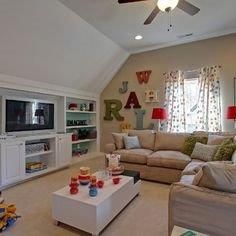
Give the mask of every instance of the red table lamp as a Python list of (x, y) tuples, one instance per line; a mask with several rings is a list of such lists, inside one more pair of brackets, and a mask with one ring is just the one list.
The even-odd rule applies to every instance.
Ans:
[(159, 131), (160, 125), (160, 120), (168, 119), (166, 118), (168, 117), (166, 109), (162, 108), (153, 108), (152, 117), (152, 119), (156, 119), (157, 121), (157, 123), (156, 130)]
[(233, 119), (234, 121), (234, 128), (236, 128), (236, 122), (235, 124), (236, 114), (236, 106), (229, 106), (227, 110), (227, 119)]

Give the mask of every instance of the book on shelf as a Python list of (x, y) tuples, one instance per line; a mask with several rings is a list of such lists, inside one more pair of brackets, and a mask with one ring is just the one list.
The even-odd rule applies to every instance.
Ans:
[(31, 173), (43, 170), (47, 168), (47, 165), (43, 163), (39, 162), (28, 162), (30, 163), (26, 163), (26, 173)]

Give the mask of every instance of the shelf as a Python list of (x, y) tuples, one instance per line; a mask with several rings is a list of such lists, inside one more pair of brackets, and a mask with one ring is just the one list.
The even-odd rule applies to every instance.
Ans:
[(36, 172), (30, 173), (25, 173), (25, 177), (26, 179), (29, 178), (35, 177), (40, 175), (45, 174), (54, 170), (59, 169), (55, 167), (49, 167), (47, 168)]
[(80, 143), (89, 142), (96, 141), (96, 139), (81, 139), (83, 140), (73, 141), (72, 140), (72, 144), (76, 144)]
[(30, 154), (26, 155), (25, 157), (27, 158), (36, 156), (41, 155), (45, 155), (53, 153), (54, 152), (50, 150), (48, 151), (37, 152)]
[(87, 111), (73, 110), (66, 110), (67, 113), (76, 113), (89, 114), (96, 114), (96, 111)]
[(92, 128), (97, 126), (95, 125), (82, 125), (78, 126), (66, 126), (66, 129), (70, 129), (83, 128)]

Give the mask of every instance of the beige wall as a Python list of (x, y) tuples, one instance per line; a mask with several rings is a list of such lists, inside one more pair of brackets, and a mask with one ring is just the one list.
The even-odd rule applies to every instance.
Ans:
[[(163, 106), (164, 94), (164, 88), (163, 73), (172, 70), (191, 70), (200, 68), (207, 65), (222, 65), (222, 75), (221, 82), (223, 129), (226, 130), (233, 130), (233, 122), (225, 119), (225, 115), (227, 106), (233, 104), (233, 77), (236, 76), (236, 34), (228, 36), (205, 40), (177, 46), (152, 51), (131, 55), (124, 65), (104, 90), (101, 96), (101, 148), (103, 148), (104, 144), (111, 140), (111, 132), (115, 132), (120, 130), (120, 122), (114, 119), (111, 121), (107, 121), (103, 120), (105, 107), (104, 99), (118, 99), (122, 101), (124, 108), (130, 91), (135, 91), (142, 106), (146, 111), (144, 126), (145, 127), (152, 122), (151, 117), (152, 108), (156, 106)], [(160, 101), (159, 104), (146, 104), (144, 101), (144, 91), (148, 89), (158, 89), (160, 92), (159, 97)], [(137, 80), (135, 71), (149, 70), (153, 70), (148, 84), (144, 84), (140, 85)], [(130, 122), (135, 126), (136, 121), (133, 109), (127, 110), (123, 108), (120, 112), (125, 118), (125, 121)], [(118, 88), (121, 87), (122, 81), (129, 81), (129, 88), (127, 93), (121, 95), (118, 91)]]

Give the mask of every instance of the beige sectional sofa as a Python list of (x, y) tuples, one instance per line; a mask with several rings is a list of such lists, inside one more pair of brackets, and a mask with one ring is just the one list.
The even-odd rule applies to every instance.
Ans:
[[(170, 190), (169, 201), (169, 234), (170, 236), (174, 225), (198, 231), (205, 234), (217, 236), (236, 235), (236, 227), (234, 222), (236, 217), (236, 193), (225, 192), (204, 187), (194, 185), (195, 176), (199, 174), (205, 166), (206, 162), (196, 159), (191, 159), (191, 157), (182, 153), (185, 138), (190, 134), (153, 133), (148, 130), (141, 131), (130, 131), (128, 135), (138, 136), (142, 148), (127, 150), (123, 148), (121, 143), (118, 150), (116, 143), (106, 144), (106, 152), (120, 154), (122, 164), (128, 169), (140, 171), (141, 179), (152, 180), (165, 183), (173, 183)], [(236, 177), (232, 180), (232, 174), (226, 174), (226, 178), (229, 183), (234, 184), (236, 189)], [(230, 133), (218, 133), (218, 135), (232, 137), (236, 134)], [(231, 164), (236, 162), (236, 150), (233, 155)]]
[(133, 130), (129, 131), (129, 136), (138, 136), (141, 147), (140, 149), (133, 149), (125, 150), (124, 147), (117, 149), (117, 146), (121, 147), (123, 145), (117, 145), (114, 143), (107, 144), (105, 148), (105, 152), (108, 153), (120, 154), (122, 163), (125, 167), (127, 169), (140, 171), (140, 175), (142, 179), (150, 180), (155, 181), (166, 183), (170, 183), (177, 182), (181, 179), (182, 171), (193, 161), (189, 156), (182, 153), (184, 143), (185, 139), (189, 134), (180, 134), (170, 133), (154, 132), (150, 130)]
[(175, 225), (178, 226), (198, 231), (207, 235), (217, 236), (236, 235), (236, 228), (235, 224), (236, 212), (236, 194), (219, 191), (212, 190), (207, 188), (181, 183), (174, 183), (171, 187), (169, 198), (169, 236), (171, 235), (172, 230)]
[[(174, 225), (198, 231), (207, 235), (221, 236), (230, 235), (236, 235), (236, 225), (235, 227), (236, 209), (236, 153), (234, 153), (232, 159), (232, 163), (228, 164), (224, 163), (209, 162), (197, 171), (193, 172), (189, 172), (189, 175), (184, 175), (180, 182), (172, 184), (169, 196), (169, 234), (170, 236)], [(217, 167), (212, 169), (211, 166), (215, 166)], [(203, 179), (204, 173), (205, 169), (205, 176)]]

